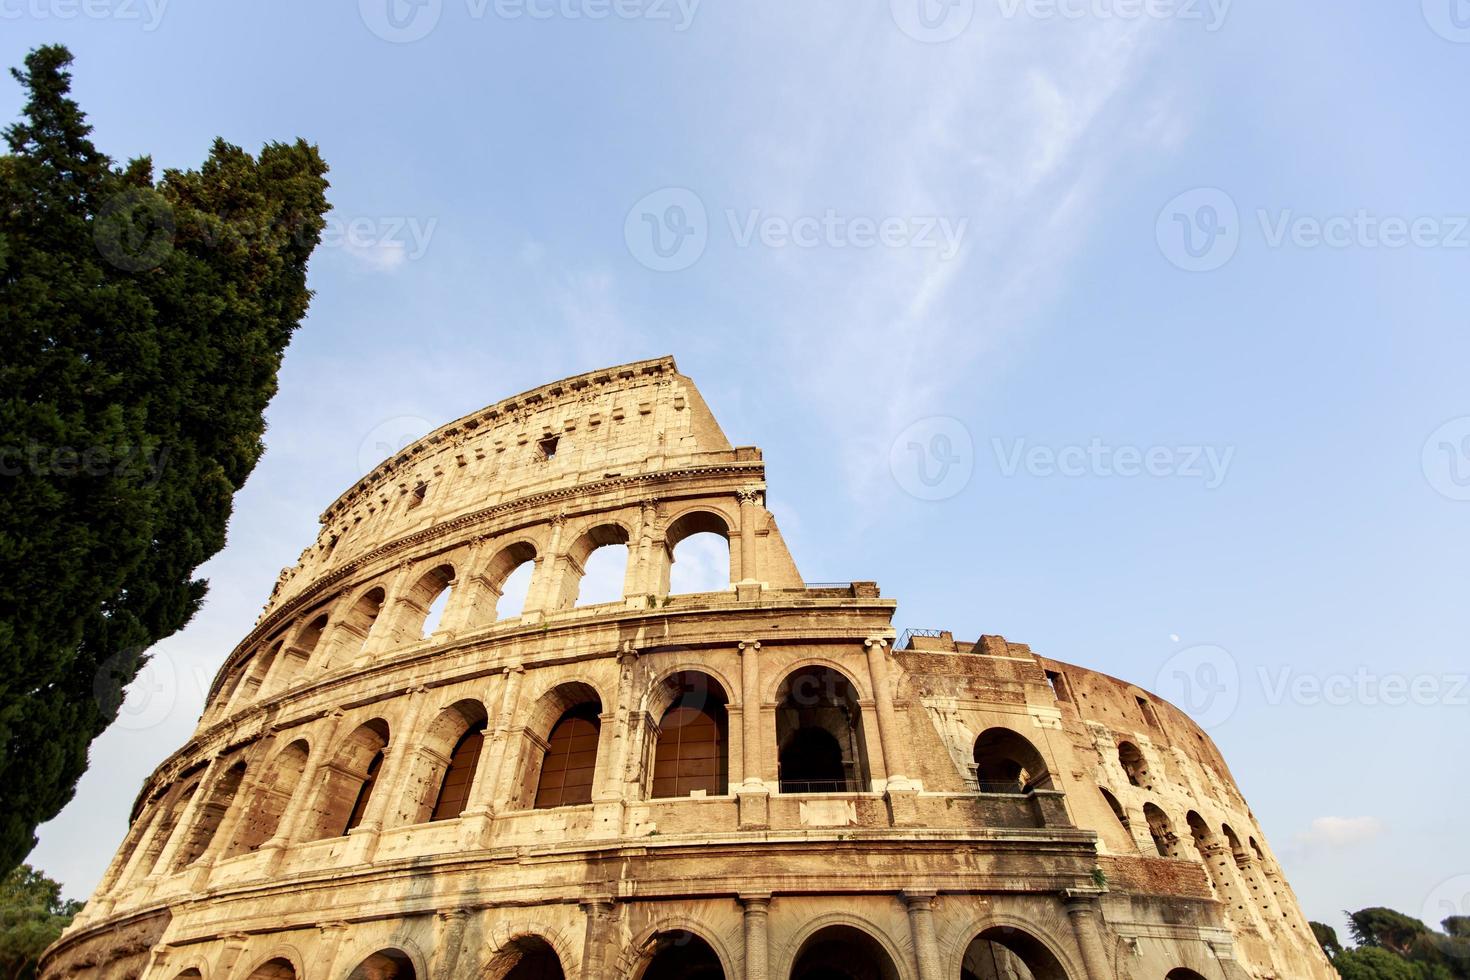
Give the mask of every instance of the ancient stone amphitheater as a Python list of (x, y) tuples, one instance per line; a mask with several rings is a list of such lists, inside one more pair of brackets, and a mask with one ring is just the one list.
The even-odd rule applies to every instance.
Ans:
[[(857, 980), (1332, 978), (1262, 833), (1211, 741), (1178, 710), (1128, 682), (1040, 656), (997, 635), (959, 643), (947, 632), (895, 635), (895, 604), (873, 583), (805, 584), (764, 501), (765, 473), (759, 449), (731, 446), (694, 385), (664, 357), (580, 375), (510, 398), (441, 428), (387, 460), (327, 508), (319, 538), (282, 577), (258, 624), (223, 663), (196, 732), (141, 788), (127, 836), (83, 913), (42, 962), (47, 980), (456, 980), (460, 978), (851, 978)], [(712, 532), (728, 546), (729, 584), (716, 591), (670, 595), (671, 569), (685, 539)], [(588, 558), (606, 547), (627, 555), (621, 599), (578, 603)], [(522, 608), (504, 587), (516, 570), (529, 579)]]

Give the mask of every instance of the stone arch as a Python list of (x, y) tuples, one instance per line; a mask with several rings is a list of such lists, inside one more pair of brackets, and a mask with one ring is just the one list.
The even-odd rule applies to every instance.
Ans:
[(359, 961), (346, 975), (345, 980), (429, 980), (428, 973), (422, 965), (422, 956), (416, 957), (408, 950), (397, 944), (380, 948)]
[(641, 957), (630, 970), (620, 975), (641, 980), (724, 980), (735, 977), (714, 948), (702, 935), (688, 930), (671, 930), (656, 934), (650, 940)]
[(669, 521), (663, 535), (663, 546), (659, 553), (659, 562), (653, 587), (655, 594), (666, 595), (673, 591), (673, 569), (676, 563), (679, 544), (696, 535), (713, 535), (723, 540), (725, 553), (725, 581), (716, 589), (701, 589), (693, 591), (714, 591), (726, 589), (739, 578), (738, 563), (738, 549), (732, 547), (731, 540), (734, 523), (729, 516), (707, 504), (695, 504), (682, 511)]
[(202, 980), (203, 976), (200, 968), (196, 967), (189, 967), (175, 974), (173, 980)]
[(964, 951), (959, 975), (964, 980), (986, 980), (991, 977), (1014, 975), (1018, 960), (1025, 980), (1069, 980), (1070, 974), (1050, 945), (1033, 932), (998, 924), (981, 931), (971, 939)]
[(645, 692), (641, 707), (650, 714), (657, 715), (668, 706), (669, 701), (663, 698), (672, 690), (665, 685), (677, 674), (694, 672), (707, 675), (725, 694), (728, 704), (739, 704), (739, 684), (733, 684), (725, 673), (704, 662), (694, 661), (679, 661), (672, 664), (667, 664), (653, 674), (653, 679)]
[(728, 794), (729, 739), (728, 694), (718, 681), (705, 671), (691, 670), (668, 674), (650, 691), (648, 714), (656, 721), (651, 732), (653, 759), (645, 789), (649, 798), (678, 798), (701, 790), (710, 797)]
[(322, 638), (329, 626), (329, 615), (319, 608), (307, 614), (287, 643), (277, 664), (270, 687), (273, 692), (289, 687), (294, 679), (300, 676), (320, 647)]
[(1169, 817), (1160, 807), (1151, 802), (1146, 802), (1142, 810), (1157, 852), (1160, 857), (1178, 857), (1178, 840)]
[(345, 611), (337, 620), (334, 630), (333, 643), (324, 659), (323, 668), (328, 669), (350, 663), (361, 654), (367, 643), (374, 627), (381, 615), (386, 598), (386, 589), (381, 585), (375, 584), (367, 587), (345, 607)]
[(844, 671), (814, 665), (788, 670), (777, 689), (776, 738), (780, 792), (865, 792), (871, 783), (862, 713), (855, 687)]
[[(394, 824), (415, 824), (456, 817), (463, 811), (469, 789), (478, 768), (480, 749), (488, 719), (486, 708), (477, 699), (465, 698), (456, 701), (440, 710), (426, 730), (409, 765), (409, 775)], [(441, 799), (446, 806), (440, 809)]]
[(313, 819), (305, 840), (316, 840), (346, 835), (361, 818), (376, 787), (376, 781), (389, 743), (390, 731), (388, 723), (379, 717), (357, 726), (337, 747), (325, 769), (313, 808)]
[(180, 871), (198, 861), (210, 847), (226, 815), (235, 802), (246, 773), (246, 763), (242, 760), (237, 760), (217, 776), (208, 790), (208, 795), (198, 809), (183, 841), (174, 858), (172, 871)]
[(243, 705), (264, 695), (267, 691), (267, 686), (284, 646), (284, 638), (278, 635), (272, 641), (261, 645), (260, 652), (251, 659), (251, 666), (249, 670), (242, 669), (242, 678), (235, 690), (234, 699), (236, 703)]
[[(559, 733), (557, 727), (574, 718), (590, 723), (595, 732), (592, 748), (594, 768), (589, 778), (595, 779), (595, 754), (600, 741), (600, 722), (592, 722), (601, 715), (605, 702), (599, 689), (585, 680), (568, 678), (546, 690), (531, 706), (523, 727), (516, 788), (512, 798), (517, 809), (535, 808), (542, 789), (544, 767), (549, 753), (555, 748), (557, 752), (555, 766), (576, 764), (579, 789), (588, 749), (583, 743), (591, 733), (583, 730), (584, 726), (569, 725)], [(551, 798), (550, 785), (543, 802)], [(563, 786), (566, 771), (563, 767)]]
[[(479, 980), (554, 980), (558, 968), (563, 978), (575, 976), (579, 961), (573, 954), (572, 946), (559, 931), (532, 925), (509, 930), (494, 942), (486, 965), (480, 975)], [(555, 969), (551, 968), (551, 960), (555, 960)]]
[[(594, 552), (607, 546), (627, 548), (631, 539), (630, 529), (622, 521), (603, 517), (590, 522), (573, 540), (560, 558), (561, 574), (556, 601), (552, 605), (551, 611), (567, 610), (585, 603), (580, 599), (582, 582), (588, 561)], [(629, 552), (629, 560), (624, 564), (622, 596), (627, 596), (626, 583), (633, 564)]]
[[(946, 931), (943, 956), (950, 964), (944, 976), (967, 978), (978, 976), (965, 965), (977, 941), (998, 943), (1008, 950), (1013, 943), (1019, 950), (1012, 955), (1011, 962), (1029, 970), (1034, 980), (1069, 980), (1088, 977), (1086, 971), (1077, 961), (1070, 944), (1070, 923), (1058, 903), (1052, 928), (1030, 917), (1012, 912), (995, 912), (982, 914)], [(1058, 938), (1057, 929), (1068, 929), (1066, 942)]]
[[(854, 691), (859, 703), (871, 703), (873, 699), (871, 691), (866, 687), (864, 678), (856, 673), (850, 665), (844, 664), (835, 659), (818, 655), (812, 655), (798, 658), (772, 669), (769, 676), (763, 682), (762, 698), (765, 703), (778, 702), (787, 679), (793, 674), (807, 667), (823, 667), (842, 675)], [(767, 668), (763, 664), (762, 669), (763, 675)]]
[(1205, 977), (1191, 969), (1180, 967), (1172, 970), (1166, 975), (1165, 980), (1205, 980)]
[(1152, 782), (1147, 761), (1140, 748), (1133, 741), (1121, 740), (1118, 744), (1118, 760), (1131, 786), (1152, 790)]
[(443, 604), (451, 601), (458, 580), (455, 564), (449, 561), (430, 560), (429, 569), (418, 575), (413, 584), (400, 599), (400, 620), (395, 631), (397, 640), (403, 643), (412, 643), (425, 638), (438, 628), (439, 622), (429, 622), (430, 614), (438, 609), (442, 616)]
[(796, 972), (799, 967), (806, 967), (800, 962), (812, 939), (825, 932), (839, 943), (866, 940), (871, 944), (871, 949), (883, 954), (891, 971), (873, 973), (874, 980), (912, 980), (908, 966), (911, 950), (907, 937), (898, 942), (884, 929), (865, 917), (848, 912), (831, 912), (816, 917), (808, 922), (772, 957), (771, 976), (800, 980), (801, 974)]
[(303, 967), (304, 958), (294, 944), (284, 943), (273, 947), (266, 953), (256, 958), (251, 969), (238, 975), (248, 980), (306, 980), (306, 974)]
[(1131, 822), (1124, 809), (1116, 797), (1107, 788), (1099, 786), (1099, 791), (1119, 824), (1127, 832), (1131, 832)]
[(200, 787), (200, 778), (196, 775), (191, 782), (187, 782), (166, 802), (160, 804), (164, 809), (149, 837), (146, 847), (135, 871), (135, 875), (145, 875), (160, 871), (160, 864), (169, 843), (179, 828), (179, 822), (193, 797)]
[(226, 856), (234, 856), (254, 851), (275, 836), (282, 817), (296, 794), (310, 754), (310, 744), (304, 738), (295, 740), (275, 755), (256, 788), (252, 799), (245, 802), (246, 808), (235, 837), (227, 849)]
[(977, 767), (977, 780), (981, 792), (1028, 792), (1034, 789), (1047, 789), (1052, 787), (1052, 778), (1043, 755), (1031, 741), (1012, 729), (1001, 727), (992, 727), (983, 731), (975, 740), (973, 754)]
[(630, 944), (622, 952), (613, 971), (615, 976), (644, 979), (644, 972), (657, 951), (653, 948), (659, 936), (674, 933), (684, 933), (695, 937), (712, 950), (725, 977), (729, 980), (738, 980), (743, 975), (738, 968), (740, 962), (723, 936), (706, 922), (687, 915), (674, 914), (663, 916), (637, 933)]
[(491, 622), (522, 615), (529, 605), (530, 593), (528, 580), (526, 597), (522, 601), (522, 608), (513, 610), (501, 607), (507, 581), (528, 563), (533, 576), (540, 556), (540, 550), (534, 541), (523, 538), (508, 542), (499, 548), (480, 574), (494, 598), (494, 607), (491, 613)]

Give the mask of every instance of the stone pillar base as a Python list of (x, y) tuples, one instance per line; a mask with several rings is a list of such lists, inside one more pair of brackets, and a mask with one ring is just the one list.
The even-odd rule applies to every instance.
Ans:
[(884, 795), (888, 810), (891, 825), (896, 827), (917, 825), (919, 821), (917, 802), (917, 792), (909, 789), (888, 788)]
[(738, 814), (738, 825), (741, 830), (767, 829), (770, 825), (769, 804), (769, 794), (764, 787), (759, 788), (737, 788)]

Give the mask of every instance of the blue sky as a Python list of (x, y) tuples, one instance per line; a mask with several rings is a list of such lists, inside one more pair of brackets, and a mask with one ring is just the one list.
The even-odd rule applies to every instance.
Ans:
[(1436, 920), (1470, 898), (1466, 589), (1470, 526), (1470, 286), (1462, 94), (1470, 70), (1470, 12), (1444, 0), (1265, 3), (1215, 0), (884, 0), (790, 4), (684, 0), (438, 0), (352, 3), (0, 0), (0, 51), (12, 66), (35, 44), (61, 40), (76, 53), (75, 92), (114, 158), (151, 153), (159, 166), (197, 166), (216, 134), (245, 147), (301, 136), (318, 143), (332, 168), (333, 233), (312, 261), (313, 310), (287, 355), (261, 466), (238, 497), (228, 548), (207, 566), (212, 597), (192, 626), (164, 643), (116, 729), (98, 741), (75, 803), (44, 829), (31, 860), (84, 897), (111, 856), (140, 780), (192, 730), (208, 679), (315, 530), (319, 511), (402, 439), (501, 397), (581, 370), (669, 352), (697, 382), (733, 441), (766, 449), (771, 503), (807, 580), (875, 579), (900, 602), (897, 625), (1001, 635), (1189, 701), (1217, 739), (1312, 919), (1378, 903)]

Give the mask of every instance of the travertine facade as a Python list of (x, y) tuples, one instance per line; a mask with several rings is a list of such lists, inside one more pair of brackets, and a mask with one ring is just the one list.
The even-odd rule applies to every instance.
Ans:
[[(1271, 851), (1212, 743), (1182, 713), (1135, 687), (992, 636), (961, 644), (947, 634), (894, 636), (894, 603), (870, 583), (806, 587), (765, 504), (760, 451), (731, 446), (693, 385), (667, 357), (588, 374), (536, 389), (444, 427), (385, 462), (327, 509), (320, 538), (282, 578), (257, 626), (225, 661), (194, 737), (155, 771), (138, 798), (130, 831), (84, 912), (44, 960), (46, 978), (173, 980), (322, 980), (601, 977), (1150, 980), (1332, 977)], [(702, 531), (727, 539), (731, 584), (720, 592), (668, 594), (675, 547)], [(620, 544), (628, 554), (622, 601), (578, 607), (579, 579), (593, 550)], [(523, 610), (499, 608), (505, 579), (526, 562), (533, 569)]]

